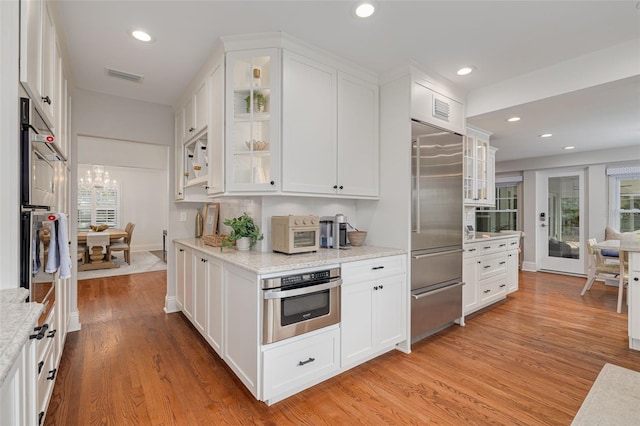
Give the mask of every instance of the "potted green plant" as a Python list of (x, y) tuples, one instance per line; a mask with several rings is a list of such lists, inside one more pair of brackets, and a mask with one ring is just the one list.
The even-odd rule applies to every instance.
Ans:
[(235, 241), (237, 249), (243, 251), (248, 250), (255, 245), (257, 241), (261, 241), (264, 237), (259, 228), (245, 211), (240, 217), (224, 219), (224, 225), (229, 226), (232, 230), (229, 237), (223, 241), (223, 246), (228, 248), (233, 246), (231, 242)]
[[(266, 97), (262, 93), (254, 92), (253, 97), (255, 104), (255, 112), (263, 112), (266, 104)], [(250, 111), (251, 95), (249, 95), (245, 98), (246, 112), (249, 113)]]

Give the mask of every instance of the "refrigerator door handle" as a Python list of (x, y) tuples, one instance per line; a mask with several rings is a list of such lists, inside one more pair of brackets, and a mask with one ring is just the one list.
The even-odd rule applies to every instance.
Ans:
[(454, 249), (456, 250), (444, 251), (438, 252), (421, 255), (413, 255), (412, 258), (415, 259), (420, 259), (429, 257), (438, 256), (446, 254), (450, 254), (463, 252), (463, 249)]
[(456, 287), (465, 285), (465, 283), (463, 282), (458, 282), (458, 283), (448, 286), (440, 288), (436, 290), (430, 291), (426, 291), (422, 293), (418, 294), (412, 294), (412, 297), (416, 300), (418, 300), (424, 297), (431, 296), (435, 295), (444, 291), (451, 290), (451, 289)]

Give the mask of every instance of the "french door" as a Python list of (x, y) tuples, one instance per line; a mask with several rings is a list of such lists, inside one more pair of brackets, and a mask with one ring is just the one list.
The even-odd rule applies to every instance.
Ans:
[(571, 172), (541, 172), (538, 181), (538, 216), (537, 220), (538, 236), (539, 269), (571, 274), (584, 274), (585, 270), (584, 233), (584, 171), (573, 171)]

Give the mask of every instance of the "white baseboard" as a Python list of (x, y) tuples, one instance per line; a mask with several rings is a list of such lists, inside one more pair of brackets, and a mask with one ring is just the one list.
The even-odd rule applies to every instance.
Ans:
[(526, 262), (526, 261), (522, 263), (522, 268), (521, 268), (523, 271), (536, 272), (538, 271), (537, 264), (534, 262)]
[(153, 251), (162, 250), (162, 245), (160, 244), (144, 244), (140, 245), (132, 245), (131, 247), (131, 251), (134, 252), (149, 251)]
[(69, 313), (69, 321), (68, 325), (67, 332), (73, 332), (78, 331), (81, 329), (81, 325), (79, 319), (79, 313), (78, 311), (74, 311)]
[(165, 299), (165, 306), (164, 310), (167, 314), (169, 313), (180, 312), (181, 310), (178, 306), (176, 302), (176, 297), (174, 296), (166, 296)]

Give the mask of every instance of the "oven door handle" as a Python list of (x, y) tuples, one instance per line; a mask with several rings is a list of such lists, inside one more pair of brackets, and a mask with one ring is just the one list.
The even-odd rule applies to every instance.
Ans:
[(334, 280), (327, 283), (289, 290), (282, 291), (278, 290), (265, 290), (263, 293), (263, 298), (266, 300), (275, 299), (279, 299), (313, 293), (323, 291), (337, 287), (339, 287), (343, 282), (341, 278)]

